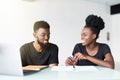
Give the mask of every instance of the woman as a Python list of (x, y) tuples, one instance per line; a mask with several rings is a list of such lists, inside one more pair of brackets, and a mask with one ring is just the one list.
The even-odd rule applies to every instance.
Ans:
[(113, 69), (114, 69), (114, 61), (113, 57), (111, 53), (111, 51), (108, 45), (103, 43), (99, 43), (95, 41), (99, 38), (98, 37), (101, 29), (102, 30), (104, 27), (104, 23), (102, 18), (95, 15), (89, 15), (86, 19), (86, 24), (83, 29), (81, 33), (81, 38), (82, 42), (75, 45), (72, 55), (73, 55), (73, 60), (72, 60), (69, 58), (65, 61), (66, 65), (87, 65), (100, 66), (107, 67)]

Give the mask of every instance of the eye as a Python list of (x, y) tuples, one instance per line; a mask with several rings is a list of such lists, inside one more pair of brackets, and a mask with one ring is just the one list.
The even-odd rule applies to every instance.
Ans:
[(83, 33), (83, 36), (88, 36), (88, 33)]
[(87, 33), (84, 33), (84, 36), (87, 36)]
[(40, 36), (44, 37), (46, 35), (44, 34), (40, 34)]

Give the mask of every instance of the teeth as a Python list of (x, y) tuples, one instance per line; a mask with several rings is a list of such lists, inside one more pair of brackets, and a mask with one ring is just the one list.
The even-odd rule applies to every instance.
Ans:
[(44, 43), (48, 43), (48, 41), (44, 41)]
[(82, 40), (81, 39), (81, 43), (84, 43), (86, 41)]

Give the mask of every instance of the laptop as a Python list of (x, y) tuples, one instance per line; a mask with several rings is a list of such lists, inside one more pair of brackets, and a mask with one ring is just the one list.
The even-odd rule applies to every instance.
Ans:
[(22, 67), (22, 65), (20, 53), (20, 45), (14, 44), (13, 43), (9, 44), (3, 43), (5, 44), (1, 43), (0, 44), (0, 76), (2, 74), (3, 76), (3, 74), (7, 75), (11, 75), (22, 76), (28, 73), (29, 72), (34, 72), (39, 71), (48, 67), (48, 66), (38, 65), (36, 66), (37, 65), (32, 66), (34, 65), (25, 66), (27, 67)]

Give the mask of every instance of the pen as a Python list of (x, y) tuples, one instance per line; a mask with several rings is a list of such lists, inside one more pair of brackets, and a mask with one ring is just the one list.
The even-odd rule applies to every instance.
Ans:
[(72, 62), (73, 68), (75, 68), (74, 61), (72, 58), (73, 57), (68, 57)]

